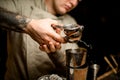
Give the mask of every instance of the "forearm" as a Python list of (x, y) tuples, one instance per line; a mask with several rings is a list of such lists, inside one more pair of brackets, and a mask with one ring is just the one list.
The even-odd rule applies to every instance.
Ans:
[(27, 24), (30, 20), (30, 19), (24, 16), (19, 15), (18, 13), (14, 13), (6, 10), (2, 8), (0, 8), (0, 27), (3, 28), (10, 30), (16, 31), (19, 32), (24, 32), (24, 28), (25, 29)]

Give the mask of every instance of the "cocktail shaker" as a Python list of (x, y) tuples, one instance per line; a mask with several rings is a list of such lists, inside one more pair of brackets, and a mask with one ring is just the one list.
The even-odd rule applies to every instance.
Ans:
[(87, 49), (83, 48), (80, 48), (76, 49), (67, 49), (66, 52), (66, 72), (67, 70), (66, 75), (67, 80), (86, 80), (87, 72), (87, 65), (86, 61), (87, 53)]

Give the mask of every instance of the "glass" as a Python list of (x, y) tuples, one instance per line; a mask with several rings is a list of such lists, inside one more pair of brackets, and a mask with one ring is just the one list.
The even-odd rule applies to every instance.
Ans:
[(66, 64), (67, 70), (66, 68), (67, 73), (66, 74), (67, 80), (86, 80), (87, 72), (87, 66), (86, 62), (87, 54), (87, 50), (84, 48), (81, 48), (77, 49), (67, 49), (66, 52)]
[(64, 38), (65, 42), (70, 42), (71, 43), (79, 41), (81, 39), (83, 28), (84, 30), (84, 26), (76, 24), (66, 24), (68, 25), (61, 26), (57, 25), (56, 27), (64, 29), (64, 32), (66, 36)]

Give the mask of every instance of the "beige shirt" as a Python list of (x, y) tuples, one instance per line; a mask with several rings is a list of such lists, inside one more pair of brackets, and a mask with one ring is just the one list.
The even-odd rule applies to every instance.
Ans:
[[(29, 35), (12, 31), (10, 31), (9, 30), (7, 39), (8, 47), (8, 53), (7, 66), (7, 70), (5, 76), (5, 80), (37, 80), (37, 78), (43, 75), (48, 74), (54, 70), (56, 68), (54, 64), (48, 56), (47, 53), (44, 52), (39, 49), (39, 44), (32, 39)], [(63, 24), (76, 23), (74, 19), (71, 16), (67, 15), (62, 16), (58, 17), (55, 16), (50, 13), (47, 12), (46, 9), (44, 2), (44, 0), (1, 0), (0, 2), (0, 6), (14, 12), (17, 12), (28, 17), (36, 19), (48, 18), (55, 19), (62, 23)], [(79, 47), (75, 44), (65, 43), (67, 44), (62, 44), (61, 53), (61, 54), (65, 53), (65, 50), (71, 48), (75, 48)]]

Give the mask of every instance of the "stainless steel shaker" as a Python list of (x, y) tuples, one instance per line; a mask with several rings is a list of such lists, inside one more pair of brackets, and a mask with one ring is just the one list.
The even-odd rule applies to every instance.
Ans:
[(66, 72), (67, 70), (66, 75), (67, 80), (86, 80), (87, 72), (87, 66), (86, 61), (87, 53), (87, 49), (83, 48), (80, 48), (76, 49), (67, 49), (66, 52)]

